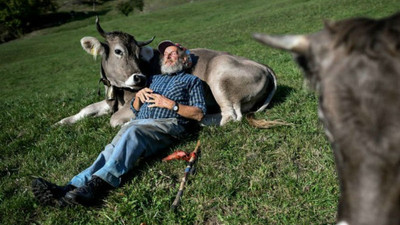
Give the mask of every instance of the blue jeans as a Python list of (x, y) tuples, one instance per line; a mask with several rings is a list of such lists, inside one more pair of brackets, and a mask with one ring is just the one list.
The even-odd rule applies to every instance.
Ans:
[(122, 126), (120, 130), (114, 138), (99, 155), (95, 162), (91, 166), (72, 178), (70, 184), (79, 187), (83, 186), (91, 179), (92, 175), (99, 177), (115, 187), (119, 186), (121, 182), (121, 176), (127, 173), (133, 166), (138, 159), (142, 156), (146, 157), (155, 154), (161, 150), (164, 150), (173, 144), (176, 139), (183, 135), (185, 130), (183, 126), (179, 125), (176, 118), (168, 118), (166, 119), (143, 119), (133, 120)]

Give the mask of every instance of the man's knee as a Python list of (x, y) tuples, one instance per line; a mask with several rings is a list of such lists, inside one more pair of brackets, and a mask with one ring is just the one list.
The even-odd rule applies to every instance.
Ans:
[(137, 126), (133, 126), (131, 127), (126, 131), (129, 135), (129, 136), (133, 137), (137, 137), (141, 135), (143, 133), (143, 129), (141, 127)]

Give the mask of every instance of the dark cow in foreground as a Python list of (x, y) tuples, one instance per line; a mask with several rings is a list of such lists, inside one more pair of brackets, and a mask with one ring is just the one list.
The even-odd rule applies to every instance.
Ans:
[(358, 18), (345, 20), (333, 23), (327, 23), (322, 31), (309, 35), (286, 35), (282, 36), (258, 34), (254, 34), (254, 38), (263, 43), (273, 47), (293, 52), (297, 62), (302, 68), (307, 79), (319, 94), (319, 116), (324, 125), (327, 136), (332, 145), (340, 184), (341, 195), (339, 200), (338, 213), (339, 224), (358, 225), (400, 225), (400, 12), (390, 17), (378, 20), (365, 18)]
[[(205, 87), (206, 102), (209, 112), (221, 110), (221, 113), (207, 116), (202, 120), (203, 124), (218, 124), (222, 125), (231, 120), (242, 120), (242, 112), (260, 111), (266, 108), (275, 92), (277, 86), (274, 72), (266, 66), (259, 63), (223, 52), (206, 49), (190, 49), (191, 57), (193, 62), (192, 73), (206, 82)], [(147, 46), (154, 38), (145, 42), (136, 41), (133, 36), (123, 32), (106, 32), (101, 28), (97, 18), (96, 26), (99, 33), (107, 40), (105, 44), (92, 37), (85, 37), (81, 39), (81, 45), (89, 54), (102, 56), (101, 71), (101, 76), (106, 88), (107, 99), (90, 105), (82, 109), (78, 114), (63, 119), (57, 124), (71, 124), (87, 116), (98, 116), (110, 113), (114, 113), (111, 118), (111, 126), (118, 126), (128, 121), (134, 116), (130, 111), (130, 102), (136, 91), (145, 85), (145, 78), (150, 75), (160, 73), (160, 52)]]

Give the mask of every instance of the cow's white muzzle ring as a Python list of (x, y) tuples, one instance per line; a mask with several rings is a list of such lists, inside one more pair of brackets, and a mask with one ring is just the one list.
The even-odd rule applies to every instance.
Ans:
[(137, 87), (140, 87), (145, 85), (146, 76), (142, 74), (133, 74), (124, 82), (126, 86), (131, 88), (133, 89), (137, 89)]

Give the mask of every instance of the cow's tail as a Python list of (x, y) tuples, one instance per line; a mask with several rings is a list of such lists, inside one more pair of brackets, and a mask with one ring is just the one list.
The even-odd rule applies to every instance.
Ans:
[(277, 81), (276, 76), (273, 70), (267, 67), (268, 73), (269, 71), (269, 77), (268, 75), (269, 82), (267, 82), (271, 85), (268, 85), (267, 89), (268, 95), (262, 106), (259, 108), (258, 108), (256, 112), (259, 112), (264, 110), (268, 106), (272, 99), (277, 89)]
[[(251, 112), (246, 114), (246, 118), (249, 124), (257, 128), (265, 129), (277, 126), (288, 125), (293, 125), (293, 124), (285, 122), (285, 121), (278, 120), (274, 120), (270, 121), (270, 120), (259, 119), (255, 119), (254, 116), (254, 112)], [(276, 76), (273, 70), (267, 67), (268, 72), (269, 70), (269, 74), (268, 78), (270, 82), (267, 89), (268, 95), (262, 106), (255, 111), (258, 112), (265, 110), (271, 101), (277, 89), (277, 83)]]
[(278, 120), (274, 120), (256, 119), (254, 117), (254, 113), (248, 113), (247, 115), (246, 113), (246, 118), (249, 124), (254, 127), (262, 129), (266, 129), (277, 126), (289, 126), (293, 125), (292, 123), (288, 123), (284, 121)]

